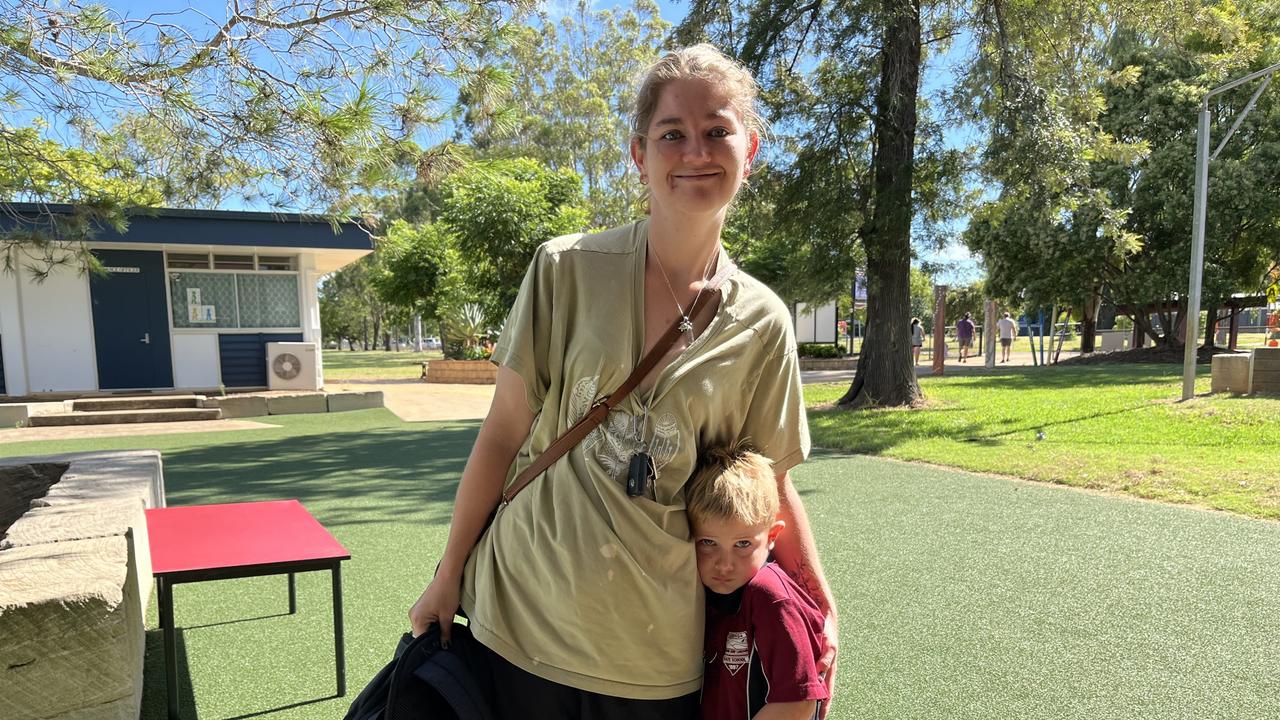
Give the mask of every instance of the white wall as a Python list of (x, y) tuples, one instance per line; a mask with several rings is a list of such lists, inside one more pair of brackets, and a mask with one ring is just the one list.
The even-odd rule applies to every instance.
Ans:
[(317, 254), (304, 252), (299, 257), (299, 283), (301, 296), (301, 320), (303, 328), (303, 341), (316, 344), (316, 370), (318, 387), (324, 387), (323, 356), (323, 339), (321, 329), (318, 299), (318, 283), (323, 274), (317, 270)]
[(174, 384), (175, 389), (208, 389), (217, 388), (221, 381), (217, 333), (185, 334), (175, 334), (172, 337)]
[(0, 346), (2, 346), (6, 391), (9, 396), (27, 395), (25, 362), (23, 356), (23, 335), (18, 291), (19, 279), (17, 273), (6, 273), (0, 270)]
[(37, 283), (25, 276), (18, 278), (18, 291), (23, 323), (28, 392), (77, 391), (90, 391), (98, 389), (88, 276), (79, 273), (75, 268), (57, 267), (43, 282)]

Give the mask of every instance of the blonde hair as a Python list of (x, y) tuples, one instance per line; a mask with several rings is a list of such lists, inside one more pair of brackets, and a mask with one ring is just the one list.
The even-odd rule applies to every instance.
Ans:
[(728, 57), (711, 44), (704, 43), (671, 51), (647, 67), (639, 78), (632, 114), (631, 127), (632, 137), (643, 145), (662, 90), (669, 84), (677, 80), (700, 79), (717, 84), (727, 93), (735, 110), (748, 131), (764, 137), (767, 133), (767, 124), (756, 108), (760, 88), (746, 67)]
[(694, 523), (709, 519), (734, 519), (753, 527), (772, 522), (778, 517), (780, 503), (776, 478), (770, 460), (742, 444), (730, 447), (710, 450), (701, 458), (687, 494), (687, 512)]

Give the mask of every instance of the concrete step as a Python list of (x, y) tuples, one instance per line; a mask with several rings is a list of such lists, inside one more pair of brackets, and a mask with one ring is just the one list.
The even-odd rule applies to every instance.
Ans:
[(175, 396), (137, 396), (113, 398), (101, 398), (79, 399), (73, 401), (72, 410), (78, 412), (92, 412), (157, 409), (196, 408), (200, 406), (197, 398), (193, 395), (179, 395)]
[(199, 408), (171, 408), (169, 409), (141, 409), (66, 413), (34, 416), (28, 419), (28, 424), (32, 427), (69, 426), (111, 424), (165, 422), (204, 420), (216, 420), (221, 418), (221, 411), (216, 408), (207, 409)]

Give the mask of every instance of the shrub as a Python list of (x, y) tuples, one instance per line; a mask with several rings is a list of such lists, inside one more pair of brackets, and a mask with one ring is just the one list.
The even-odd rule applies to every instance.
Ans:
[(813, 358), (838, 358), (842, 356), (841, 348), (835, 345), (819, 343), (800, 343), (798, 349), (800, 357)]

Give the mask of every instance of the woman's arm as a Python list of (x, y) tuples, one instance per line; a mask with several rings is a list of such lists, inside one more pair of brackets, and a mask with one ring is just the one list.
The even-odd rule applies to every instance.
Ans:
[(777, 475), (781, 515), (787, 528), (778, 538), (773, 552), (774, 558), (793, 580), (805, 589), (826, 615), (826, 626), (823, 633), (824, 647), (822, 656), (818, 659), (818, 670), (823, 673), (828, 690), (833, 696), (838, 642), (837, 612), (834, 597), (824, 575), (803, 503), (787, 472)]
[(435, 576), (409, 612), (413, 634), (420, 635), (433, 622), (440, 622), (442, 642), (448, 642), (452, 626), (452, 619), (459, 605), (462, 574), (468, 557), (484, 528), (486, 519), (499, 502), (505, 478), (512, 462), (528, 436), (535, 415), (526, 402), (524, 382), (516, 372), (506, 367), (499, 367), (494, 397), (459, 482), (447, 544)]

